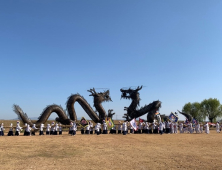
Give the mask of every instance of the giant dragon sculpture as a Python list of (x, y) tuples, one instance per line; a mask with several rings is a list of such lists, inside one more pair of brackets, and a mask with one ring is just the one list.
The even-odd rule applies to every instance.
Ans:
[(140, 96), (139, 92), (142, 88), (142, 85), (140, 88), (139, 85), (136, 89), (132, 89), (130, 88), (126, 90), (122, 89), (119, 90), (122, 92), (121, 98), (127, 99), (131, 99), (132, 101), (129, 107), (124, 107), (124, 111), (125, 110), (128, 112), (122, 117), (125, 118), (127, 122), (128, 121), (132, 120), (133, 118), (137, 118), (147, 113), (147, 121), (151, 123), (153, 122), (155, 117), (155, 113), (158, 111), (161, 106), (161, 102), (159, 101), (155, 101), (149, 104), (150, 105), (145, 105), (145, 106), (138, 109), (137, 108), (139, 105), (140, 100)]
[[(107, 115), (102, 105), (102, 102), (105, 102), (112, 101), (109, 95), (109, 90), (103, 92), (97, 93), (94, 88), (86, 91), (92, 93), (88, 96), (93, 96), (94, 100), (94, 106), (97, 110), (95, 112), (86, 100), (85, 100), (83, 96), (76, 94), (69, 96), (67, 101), (66, 106), (68, 112), (68, 116), (61, 106), (55, 104), (47, 106), (43, 111), (36, 122), (35, 123), (38, 128), (42, 123), (44, 124), (52, 113), (55, 112), (58, 116), (55, 120), (65, 125), (69, 125), (72, 121), (76, 121), (77, 119), (76, 112), (74, 106), (75, 102), (78, 102), (85, 111), (89, 116), (95, 123), (102, 122), (106, 116), (111, 117), (116, 113), (112, 113), (113, 110), (109, 110)], [(18, 117), (23, 123), (27, 123), (32, 126), (34, 123), (28, 117), (26, 113), (24, 113), (22, 109), (17, 105), (13, 105), (14, 111), (18, 116)], [(98, 111), (99, 115), (97, 113)]]

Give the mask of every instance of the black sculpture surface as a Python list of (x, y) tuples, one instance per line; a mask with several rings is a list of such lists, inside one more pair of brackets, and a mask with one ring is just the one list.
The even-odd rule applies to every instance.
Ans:
[(127, 99), (131, 99), (132, 101), (129, 107), (124, 107), (124, 111), (125, 110), (128, 112), (122, 117), (125, 118), (127, 122), (128, 121), (132, 120), (133, 118), (137, 118), (147, 113), (147, 121), (151, 123), (154, 121), (155, 115), (156, 112), (160, 110), (159, 109), (161, 106), (161, 102), (158, 100), (153, 102), (148, 105), (145, 105), (145, 106), (138, 109), (137, 108), (139, 105), (140, 99), (140, 95), (138, 91), (142, 89), (142, 85), (140, 88), (139, 85), (136, 89), (132, 89), (130, 88), (126, 90), (122, 89), (119, 90), (122, 92), (121, 98)]
[(181, 112), (178, 110), (179, 113), (185, 116), (188, 121), (191, 122), (193, 121), (193, 117), (189, 114), (187, 113)]
[[(38, 128), (42, 123), (44, 124), (52, 113), (55, 112), (58, 116), (55, 120), (63, 124), (68, 125), (73, 121), (77, 121), (77, 118), (76, 113), (74, 107), (75, 102), (77, 101), (82, 107), (92, 120), (96, 123), (100, 122), (101, 123), (105, 118), (107, 116), (105, 111), (101, 103), (107, 101), (112, 101), (109, 95), (109, 90), (106, 91), (102, 93), (97, 93), (94, 88), (87, 91), (91, 93), (92, 94), (89, 95), (94, 97), (94, 106), (96, 109), (96, 111), (94, 111), (87, 101), (81, 95), (77, 94), (72, 95), (68, 97), (67, 106), (68, 115), (66, 115), (66, 112), (61, 106), (53, 104), (54, 105), (50, 105), (45, 108), (35, 124)], [(18, 105), (13, 105), (14, 111), (17, 115), (18, 115), (19, 119), (23, 121), (23, 123), (27, 123), (32, 126), (34, 124), (33, 123)], [(108, 110), (109, 114), (108, 116), (112, 117), (115, 113), (111, 113), (112, 111), (113, 110)], [(98, 111), (99, 115), (95, 112)]]

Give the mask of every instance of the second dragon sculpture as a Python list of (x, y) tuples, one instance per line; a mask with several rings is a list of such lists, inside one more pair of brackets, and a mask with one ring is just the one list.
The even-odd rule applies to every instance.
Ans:
[(147, 121), (152, 123), (153, 122), (155, 117), (155, 113), (158, 111), (161, 106), (161, 102), (159, 101), (155, 101), (149, 104), (144, 106), (139, 109), (136, 108), (139, 106), (140, 99), (140, 95), (138, 91), (142, 89), (142, 85), (140, 88), (139, 85), (136, 89), (132, 89), (130, 88), (126, 90), (122, 89), (119, 90), (122, 92), (121, 98), (127, 99), (131, 99), (132, 101), (129, 107), (124, 107), (124, 111), (125, 110), (128, 112), (122, 117), (125, 118), (127, 122), (128, 121), (132, 120), (133, 118), (137, 118), (145, 114), (147, 114)]
[[(94, 111), (87, 101), (84, 98), (84, 97), (78, 94), (70, 95), (72, 96), (68, 97), (67, 106), (68, 115), (66, 115), (66, 113), (61, 106), (57, 105), (54, 104), (46, 107), (38, 119), (35, 123), (38, 128), (42, 123), (44, 124), (52, 113), (55, 112), (58, 116), (55, 121), (61, 122), (60, 123), (69, 125), (71, 121), (76, 121), (77, 119), (76, 112), (74, 106), (75, 102), (78, 102), (85, 111), (89, 116), (95, 123), (102, 122), (105, 118), (107, 115), (102, 105), (102, 102), (108, 101), (112, 101), (109, 95), (109, 90), (103, 92), (97, 93), (94, 88), (87, 91), (91, 93), (89, 96), (93, 96), (94, 100), (94, 106), (96, 109), (96, 111)], [(18, 115), (19, 119), (23, 121), (23, 123), (27, 123), (32, 126), (34, 124), (33, 123), (18, 105), (13, 105), (14, 112)], [(111, 110), (108, 111), (108, 116), (113, 117), (111, 116), (116, 113), (112, 113), (112, 110)], [(95, 112), (98, 111), (99, 115)]]

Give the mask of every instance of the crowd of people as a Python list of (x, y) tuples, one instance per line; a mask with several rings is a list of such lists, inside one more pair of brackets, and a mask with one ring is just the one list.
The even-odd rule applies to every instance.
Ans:
[[(151, 123), (147, 122), (139, 122), (136, 127), (134, 127), (128, 122), (123, 122), (122, 124), (120, 120), (118, 125), (115, 125), (110, 129), (109, 130), (105, 121), (101, 124), (102, 123), (97, 123), (94, 127), (92, 122), (90, 120), (87, 126), (81, 128), (81, 134), (94, 134), (94, 133), (98, 135), (103, 134), (121, 134), (125, 135), (129, 133), (132, 134), (168, 134), (177, 134), (178, 132), (183, 133), (201, 133), (205, 132), (206, 134), (210, 134), (209, 126), (208, 122), (204, 123), (204, 124), (197, 122), (194, 125), (190, 122), (179, 122), (181, 123), (167, 121), (158, 123), (156, 122)], [(57, 123), (52, 122), (52, 124), (47, 124), (46, 129), (42, 123), (38, 129), (34, 123), (32, 127), (30, 125), (26, 123), (24, 129), (24, 136), (28, 136), (35, 135), (35, 132), (39, 130), (39, 135), (44, 135), (44, 129), (46, 135), (62, 135), (62, 125)], [(15, 130), (15, 135), (13, 132), (13, 124), (11, 123), (8, 134), (8, 136), (19, 136), (23, 128), (20, 126), (20, 122), (18, 120), (17, 123)], [(75, 137), (77, 129), (77, 126), (75, 122), (71, 122), (69, 129), (69, 134)], [(220, 133), (222, 125), (220, 125), (218, 121), (216, 124), (216, 129), (217, 133)], [(4, 136), (4, 124), (2, 123), (0, 127), (0, 136)]]

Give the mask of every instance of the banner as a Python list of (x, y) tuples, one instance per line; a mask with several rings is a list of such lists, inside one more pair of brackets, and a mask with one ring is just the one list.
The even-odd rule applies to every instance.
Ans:
[(178, 122), (178, 116), (172, 112), (171, 113), (169, 116), (170, 121), (173, 122)]
[(140, 119), (139, 117), (139, 122), (141, 123), (146, 121), (144, 119)]
[(131, 120), (130, 123), (134, 130), (137, 131), (138, 128), (137, 125), (135, 118)]
[(89, 125), (87, 120), (83, 117), (82, 117), (80, 121), (80, 123), (81, 127), (85, 127)]
[(107, 123), (107, 127), (109, 130), (112, 129), (114, 126), (114, 124), (111, 118), (109, 117), (105, 119), (106, 125)]

